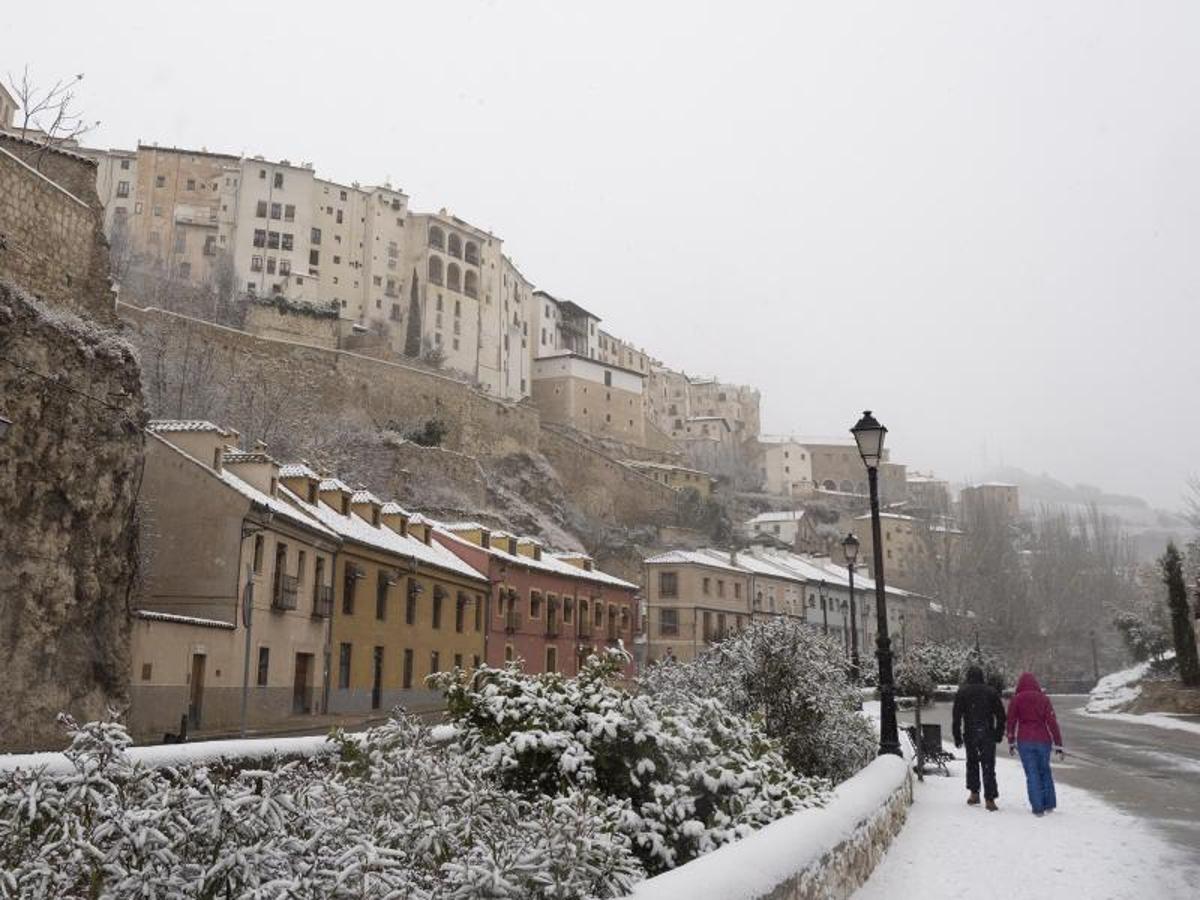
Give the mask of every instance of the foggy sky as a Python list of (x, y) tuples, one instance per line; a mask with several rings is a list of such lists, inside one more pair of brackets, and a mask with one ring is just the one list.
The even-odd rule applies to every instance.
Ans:
[(1200, 5), (1185, 2), (813, 3), (515, 2), (184, 4), (108, 2), (6, 7), (0, 32), (0, 73), (29, 62), (39, 80), (85, 71), (84, 107), (103, 123), (88, 143), (127, 148), (141, 141), (312, 161), (321, 177), (402, 186), (416, 211), (443, 208), (496, 233), (527, 278), (600, 314), (607, 330), (642, 345), (672, 366), (761, 388), (765, 431), (842, 434), (868, 406), (889, 427), (894, 459), (949, 477), (972, 477), (1001, 462), (1178, 507), (1185, 477), (1200, 470), (1200, 312), (1200, 113)]

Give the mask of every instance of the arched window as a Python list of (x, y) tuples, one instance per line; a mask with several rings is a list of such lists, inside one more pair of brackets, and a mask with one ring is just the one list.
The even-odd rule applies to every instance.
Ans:
[(465, 245), (465, 261), (474, 265), (479, 265), (479, 253), (477, 244), (472, 241), (467, 241)]
[(478, 278), (477, 273), (471, 270), (464, 271), (464, 292), (469, 296), (475, 298), (478, 294), (478, 286), (477, 288)]
[(824, 489), (832, 491), (837, 491), (837, 483), (830, 479), (826, 479), (822, 485)]
[(435, 284), (441, 285), (443, 282), (443, 273), (442, 262), (440, 258), (435, 256), (430, 256), (428, 264), (428, 280)]
[(446, 286), (452, 290), (460, 290), (461, 286), (460, 273), (460, 269), (458, 265), (454, 263), (449, 263), (446, 269)]
[(429, 246), (439, 249), (444, 249), (445, 243), (443, 230), (436, 225), (429, 228)]
[(462, 258), (462, 242), (459, 236), (454, 233), (450, 233), (448, 237), (447, 246), (447, 252), (452, 256), (458, 258)]

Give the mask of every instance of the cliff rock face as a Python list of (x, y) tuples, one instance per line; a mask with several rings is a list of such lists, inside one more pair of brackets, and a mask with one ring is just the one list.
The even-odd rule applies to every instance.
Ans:
[(0, 282), (0, 414), (13, 422), (0, 444), (0, 651), (0, 750), (59, 748), (63, 740), (54, 715), (65, 710), (82, 719), (102, 717), (108, 704), (122, 704), (127, 694), (129, 673), (128, 598), (136, 573), (135, 503), (142, 465), (144, 416), (139, 367), (129, 347), (115, 334), (60, 307), (50, 307), (5, 282)]

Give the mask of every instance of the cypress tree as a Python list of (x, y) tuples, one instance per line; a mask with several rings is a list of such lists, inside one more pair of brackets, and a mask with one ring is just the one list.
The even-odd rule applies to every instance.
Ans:
[(1181, 680), (1185, 686), (1200, 686), (1200, 661), (1197, 654), (1196, 638), (1193, 630), (1183, 573), (1182, 560), (1176, 546), (1171, 541), (1161, 562), (1165, 584), (1168, 589), (1168, 600), (1177, 662)]

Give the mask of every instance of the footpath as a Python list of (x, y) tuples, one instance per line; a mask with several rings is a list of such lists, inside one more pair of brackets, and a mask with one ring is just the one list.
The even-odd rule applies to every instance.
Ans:
[(962, 750), (950, 765), (951, 777), (932, 774), (916, 785), (909, 820), (867, 883), (854, 895), (857, 900), (971, 898), (1021, 898), (1025, 900), (1078, 897), (1099, 900), (1195, 898), (1200, 884), (1200, 847), (1191, 859), (1157, 836), (1146, 823), (1105, 803), (1091, 792), (1056, 782), (1058, 810), (1039, 818), (1032, 815), (1027, 801), (1023, 771), (1018, 761), (1007, 757), (1007, 744), (999, 744), (997, 766), (1000, 810), (991, 814), (981, 807), (967, 807)]

